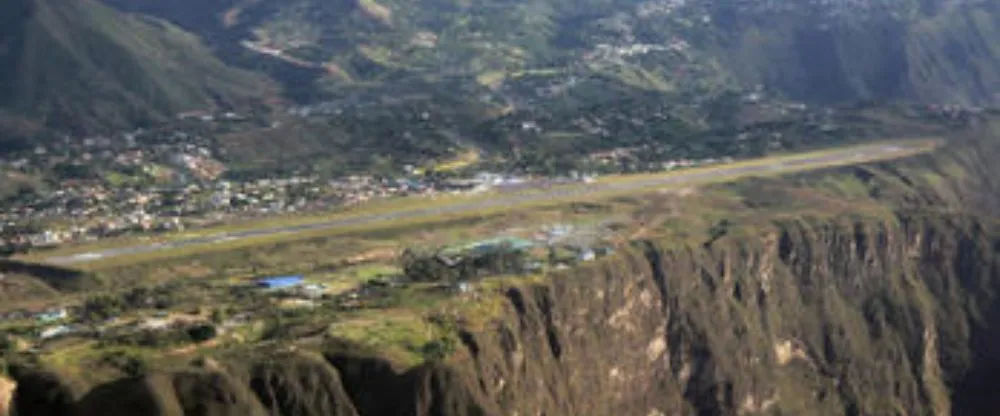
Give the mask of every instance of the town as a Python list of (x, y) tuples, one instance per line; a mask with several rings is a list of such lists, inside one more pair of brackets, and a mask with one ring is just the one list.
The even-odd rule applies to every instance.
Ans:
[[(731, 161), (731, 158), (681, 159), (662, 161), (646, 161), (641, 167), (636, 165), (638, 158), (648, 153), (649, 148), (631, 147), (592, 152), (585, 157), (589, 172), (571, 171), (555, 175), (511, 171), (495, 173), (473, 166), (430, 172), (423, 168), (406, 165), (395, 175), (354, 174), (342, 177), (323, 177), (315, 174), (257, 178), (227, 178), (225, 165), (209, 139), (181, 128), (170, 132), (137, 130), (116, 135), (67, 140), (60, 147), (41, 146), (0, 159), (0, 170), (12, 179), (47, 170), (55, 171), (60, 179), (57, 184), (37, 186), (0, 199), (0, 252), (9, 254), (127, 235), (145, 235), (198, 229), (269, 216), (326, 212), (381, 199), (404, 197), (433, 198), (440, 195), (451, 194), (513, 191), (572, 183), (588, 183), (602, 174), (626, 171), (663, 171)], [(186, 122), (213, 123), (240, 121), (245, 117), (229, 112), (216, 114), (198, 113), (178, 115)]]
[[(206, 123), (216, 130), (219, 123), (244, 123), (246, 117), (230, 112), (218, 113), (198, 112), (179, 115), (181, 127), (147, 131), (140, 129), (111, 136), (88, 137), (80, 140), (66, 139), (64, 145), (30, 149), (0, 157), (0, 171), (17, 190), (12, 194), (0, 195), (0, 253), (10, 254), (126, 235), (156, 234), (192, 230), (271, 216), (327, 212), (382, 199), (405, 197), (434, 198), (440, 195), (522, 190), (571, 183), (588, 183), (605, 174), (667, 171), (734, 161), (732, 156), (710, 157), (721, 149), (702, 152), (662, 145), (654, 147), (649, 144), (590, 150), (571, 166), (553, 171), (539, 171), (534, 165), (494, 172), (470, 162), (453, 163), (457, 168), (403, 166), (393, 174), (353, 174), (339, 177), (308, 174), (262, 177), (227, 177), (227, 167), (213, 141), (198, 133)], [(736, 97), (753, 119), (722, 153), (758, 155), (745, 149), (780, 150), (797, 143), (798, 135), (810, 134), (814, 142), (827, 135), (835, 143), (845, 135), (842, 119), (850, 119), (850, 112), (842, 116), (830, 109), (812, 110), (800, 104), (775, 102), (764, 99), (759, 91)], [(908, 110), (911, 117), (931, 117), (942, 122), (959, 122), (988, 110), (950, 105), (930, 105)], [(521, 115), (510, 119), (524, 138), (544, 136), (547, 132), (538, 123)], [(60, 179), (58, 183), (18, 185), (19, 178), (47, 170), (54, 171)], [(597, 130), (591, 134), (600, 134), (610, 121), (574, 119), (571, 124)], [(804, 121), (790, 124), (791, 135), (775, 127), (776, 121), (796, 117)], [(321, 105), (293, 110), (298, 112), (326, 114), (329, 108)], [(634, 118), (623, 121), (632, 125), (642, 122)], [(705, 156), (676, 158), (675, 154)], [(851, 131), (857, 137), (863, 137), (864, 132)]]

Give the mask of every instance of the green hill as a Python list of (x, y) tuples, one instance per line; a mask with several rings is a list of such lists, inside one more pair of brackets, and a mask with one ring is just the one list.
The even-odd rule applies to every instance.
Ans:
[(238, 105), (246, 103), (260, 94), (265, 80), (260, 76), (230, 68), (217, 59), (193, 36), (168, 23), (150, 18), (123, 14), (92, 0), (9, 0), (0, 4), (0, 109), (10, 116), (38, 120), (48, 127), (85, 133), (132, 126), (162, 120), (179, 112), (221, 105)]

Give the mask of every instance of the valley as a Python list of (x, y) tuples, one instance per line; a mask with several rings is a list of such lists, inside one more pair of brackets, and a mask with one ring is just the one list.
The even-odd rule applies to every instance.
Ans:
[(0, 416), (47, 415), (411, 415), (415, 416), (518, 415), (983, 415), (996, 410), (998, 294), (1000, 110), (1000, 9), (996, 1), (976, 0), (323, 0), (9, 0), (0, 5)]
[[(129, 376), (192, 380), (192, 389), (223, 388), (243, 398), (219, 408), (253, 412), (280, 409), (318, 414), (384, 414), (414, 407), (451, 406), (432, 414), (499, 414), (497, 409), (556, 412), (613, 407), (632, 415), (674, 409), (775, 410), (809, 414), (833, 414), (855, 406), (875, 415), (894, 407), (943, 410), (977, 403), (952, 401), (950, 390), (984, 351), (962, 340), (986, 330), (986, 318), (964, 317), (963, 309), (929, 303), (928, 296), (957, 304), (990, 296), (970, 288), (991, 282), (993, 185), (989, 178), (996, 131), (977, 128), (939, 142), (901, 142), (747, 162), (750, 176), (714, 183), (690, 183), (687, 172), (643, 180), (643, 176), (609, 179), (598, 183), (623, 185), (622, 191), (428, 222), (406, 221), (330, 235), (314, 235), (133, 262), (108, 262), (74, 278), (83, 289), (61, 288), (66, 317), (24, 314), (7, 320), (8, 343), (39, 343), (9, 357), (18, 369), (32, 361), (67, 384), (97, 386), (67, 405), (92, 413), (108, 393), (131, 398), (114, 408), (126, 415), (160, 408), (150, 404), (208, 400), (160, 388), (122, 391), (131, 381), (107, 382)], [(295, 384), (297, 373), (336, 374), (319, 392)], [(780, 163), (790, 170), (832, 163), (820, 169), (760, 177), (755, 167), (771, 168)], [(874, 377), (894, 378), (912, 387), (897, 394), (878, 390), (883, 383)], [(541, 381), (564, 387), (541, 396), (531, 395)], [(740, 167), (709, 167), (696, 174), (711, 177)], [(848, 356), (825, 354), (823, 344), (836, 342)], [(40, 337), (29, 330), (44, 319), (55, 319)], [(270, 393), (302, 398), (287, 402), (269, 402)], [(732, 384), (732, 396), (715, 396), (711, 390)], [(898, 372), (872, 373), (886, 359)], [(646, 390), (650, 379), (663, 379), (661, 390)], [(275, 374), (269, 387), (259, 384), (263, 374)], [(6, 284), (32, 279), (14, 274)], [(942, 279), (957, 279), (951, 293)], [(898, 347), (906, 354), (882, 356)]]

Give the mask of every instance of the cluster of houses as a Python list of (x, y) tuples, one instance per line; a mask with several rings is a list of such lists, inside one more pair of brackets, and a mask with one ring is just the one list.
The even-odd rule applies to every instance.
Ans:
[[(612, 245), (605, 240), (607, 230), (602, 226), (578, 226), (570, 224), (552, 224), (540, 228), (521, 237), (512, 234), (440, 248), (432, 253), (432, 260), (441, 264), (442, 270), (458, 267), (465, 261), (478, 258), (502, 251), (512, 251), (524, 253), (515, 269), (531, 273), (547, 269), (564, 269), (583, 262), (588, 262), (612, 253)], [(393, 276), (381, 276), (370, 280), (349, 291), (328, 296), (329, 292), (326, 284), (311, 282), (301, 275), (277, 276), (255, 279), (247, 289), (261, 291), (268, 294), (297, 300), (296, 306), (311, 305), (321, 299), (330, 299), (344, 307), (361, 306), (365, 300), (387, 294), (390, 289), (407, 286), (415, 280), (414, 276), (407, 276), (405, 270)], [(463, 292), (471, 286), (467, 281), (453, 281), (455, 291)]]
[[(80, 140), (66, 140), (65, 146), (39, 147), (30, 152), (0, 162), (0, 170), (42, 171), (44, 166), (65, 165), (80, 167), (98, 166), (100, 172), (130, 172), (133, 176), (114, 174), (109, 177), (68, 179), (57, 187), (40, 194), (0, 204), (0, 253), (93, 240), (130, 233), (169, 232), (273, 214), (316, 211), (388, 197), (445, 193), (482, 192), (489, 190), (514, 191), (578, 182), (593, 182), (595, 175), (577, 173), (561, 178), (494, 174), (482, 172), (463, 178), (430, 178), (415, 171), (394, 179), (360, 175), (332, 179), (300, 176), (266, 179), (220, 180), (224, 167), (215, 157), (210, 140), (196, 134), (178, 130), (152, 132), (137, 130), (114, 137), (91, 137)], [(590, 154), (582, 168), (596, 173), (667, 170), (724, 162), (730, 159), (702, 159), (649, 160), (650, 148), (619, 148)], [(635, 126), (646, 122), (635, 117), (622, 121), (613, 116), (591, 115), (567, 120), (585, 134), (607, 135), (627, 124)], [(354, 96), (335, 101), (288, 109), (296, 115), (332, 114), (357, 101), (378, 105)], [(524, 134), (541, 135), (547, 130), (529, 114), (510, 127)], [(179, 115), (180, 119), (243, 119), (237, 114), (202, 112)], [(757, 106), (762, 114), (771, 108), (760, 90), (743, 96), (743, 101)], [(613, 53), (636, 54), (649, 52), (651, 47), (635, 47)], [(804, 110), (790, 104), (772, 111), (778, 114)], [(564, 88), (574, 83), (572, 75), (566, 83), (538, 88)], [(152, 183), (135, 183), (134, 177), (157, 178)], [(736, 140), (750, 139), (750, 133), (743, 133)], [(945, 107), (943, 113), (952, 114), (956, 111)], [(148, 143), (150, 134), (157, 138)]]
[(113, 317), (99, 323), (86, 323), (73, 317), (84, 315), (84, 311), (78, 306), (68, 308), (60, 307), (34, 312), (16, 310), (0, 314), (0, 321), (16, 321), (33, 320), (33, 337), (21, 339), (33, 339), (38, 341), (40, 345), (45, 342), (68, 336), (95, 338), (104, 338), (117, 335), (123, 335), (140, 331), (163, 331), (206, 323), (207, 319), (201, 316), (180, 314), (172, 315), (165, 311), (158, 311), (128, 320), (117, 317)]
[(0, 321), (14, 321), (30, 319), (35, 321), (35, 325), (40, 328), (38, 334), (39, 339), (45, 340), (72, 333), (76, 328), (66, 323), (70, 316), (68, 308), (58, 307), (35, 311), (23, 310), (14, 310), (3, 313), (0, 313)]
[[(250, 218), (261, 215), (322, 210), (338, 206), (360, 204), (377, 198), (445, 193), (480, 192), (492, 189), (507, 190), (551, 186), (563, 183), (594, 180), (591, 176), (559, 179), (535, 178), (481, 173), (466, 179), (430, 180), (422, 176), (383, 178), (359, 175), (323, 181), (315, 177), (297, 177), (249, 180), (240, 182), (219, 180), (206, 184), (194, 183), (178, 187), (123, 187), (116, 189), (97, 184), (62, 189), (28, 202), (0, 208), (0, 247), (30, 248), (35, 247), (49, 247), (72, 242), (88, 241), (130, 233), (167, 232), (207, 226), (227, 219)], [(59, 225), (38, 229), (37, 224), (47, 222)], [(22, 225), (29, 224), (35, 224), (30, 228)]]
[(668, 15), (672, 14), (683, 7), (687, 4), (687, 0), (652, 0), (648, 1), (642, 2), (636, 6), (636, 15), (641, 18), (645, 18), (660, 15)]

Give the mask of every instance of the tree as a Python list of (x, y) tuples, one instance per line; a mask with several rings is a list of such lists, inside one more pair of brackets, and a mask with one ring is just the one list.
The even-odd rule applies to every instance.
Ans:
[(711, 226), (708, 231), (710, 239), (705, 243), (706, 247), (710, 245), (724, 236), (728, 234), (731, 223), (728, 219), (724, 219)]
[(0, 337), (0, 355), (8, 353), (15, 352), (16, 348), (15, 342), (12, 339), (10, 335), (2, 334)]
[(217, 330), (215, 326), (206, 324), (207, 325), (199, 325), (188, 329), (187, 332), (192, 341), (199, 343), (207, 341), (212, 339), (217, 336)]
[(430, 282), (452, 280), (456, 280), (456, 271), (441, 262), (436, 255), (419, 255), (411, 250), (407, 249), (401, 256), (401, 265), (405, 275), (412, 281), (425, 282)]
[(737, 124), (737, 117), (741, 107), (739, 92), (731, 91), (725, 91), (725, 92), (711, 99), (706, 105), (707, 119), (713, 124), (726, 128), (731, 128)]
[(87, 299), (84, 304), (85, 315), (92, 320), (105, 320), (119, 315), (123, 309), (124, 303), (120, 297), (112, 295), (105, 294), (101, 295), (97, 295)]
[(498, 274), (519, 273), (523, 271), (526, 257), (524, 252), (508, 246), (479, 255), (475, 260), (476, 269), (491, 274)]
[(52, 169), (53, 172), (57, 177), (67, 179), (93, 179), (98, 177), (97, 167), (90, 165), (63, 162), (55, 165)]
[(108, 364), (122, 372), (126, 375), (132, 377), (140, 376), (149, 372), (149, 366), (145, 359), (138, 354), (125, 351), (115, 351), (105, 354), (101, 359), (104, 363)]
[(429, 342), (421, 346), (421, 354), (426, 361), (440, 361), (446, 358), (455, 352), (456, 348), (456, 341), (450, 337), (444, 336), (440, 338)]
[(129, 307), (136, 308), (140, 308), (147, 307), (153, 303), (153, 293), (151, 289), (142, 285), (133, 289), (124, 295), (125, 302)]
[(211, 320), (217, 324), (221, 324), (227, 317), (227, 311), (223, 308), (215, 308), (212, 312)]

